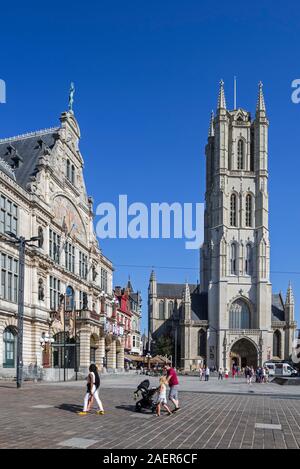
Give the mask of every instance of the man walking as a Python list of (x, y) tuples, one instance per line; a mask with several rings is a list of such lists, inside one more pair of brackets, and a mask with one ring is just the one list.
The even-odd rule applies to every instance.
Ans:
[(205, 371), (205, 381), (209, 381), (210, 371), (210, 370), (208, 366), (206, 366)]
[(178, 411), (179, 410), (179, 406), (178, 391), (179, 383), (177, 375), (175, 369), (168, 365), (164, 367), (167, 373), (167, 380), (169, 387), (169, 400), (173, 403), (175, 407), (173, 411), (174, 412)]

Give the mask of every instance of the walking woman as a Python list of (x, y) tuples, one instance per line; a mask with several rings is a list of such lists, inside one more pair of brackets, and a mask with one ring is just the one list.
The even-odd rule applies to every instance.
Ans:
[(87, 412), (91, 410), (93, 404), (93, 400), (95, 399), (99, 408), (96, 414), (103, 415), (104, 411), (102, 403), (99, 397), (98, 392), (100, 385), (100, 379), (97, 368), (95, 364), (91, 364), (89, 368), (89, 374), (87, 378), (87, 392), (84, 399), (84, 404), (83, 411), (78, 413), (81, 415), (87, 415)]

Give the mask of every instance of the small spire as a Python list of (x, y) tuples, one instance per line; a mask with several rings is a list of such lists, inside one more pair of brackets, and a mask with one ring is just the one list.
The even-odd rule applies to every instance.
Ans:
[(187, 282), (186, 281), (185, 287), (183, 291), (183, 302), (186, 303), (191, 303), (191, 299), (189, 286)]
[(213, 109), (211, 112), (211, 116), (210, 121), (208, 137), (213, 137), (214, 135), (214, 114)]
[(218, 104), (217, 108), (220, 109), (225, 109), (226, 111), (226, 103), (224, 87), (224, 82), (222, 79), (220, 82), (220, 86), (218, 98)]
[(258, 97), (257, 102), (256, 111), (259, 112), (261, 111), (266, 112), (265, 101), (264, 102), (263, 88), (263, 84), (260, 80), (259, 85)]
[(154, 270), (151, 271), (150, 281), (156, 281), (156, 278)]
[(294, 303), (294, 296), (291, 283), (290, 281), (289, 284), (286, 297), (286, 305), (289, 304), (289, 305), (293, 305)]

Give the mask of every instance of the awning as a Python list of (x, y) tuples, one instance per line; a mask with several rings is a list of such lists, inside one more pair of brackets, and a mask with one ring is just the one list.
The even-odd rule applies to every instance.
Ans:
[(141, 356), (127, 355), (125, 355), (125, 361), (127, 360), (131, 362), (141, 362), (145, 363), (146, 362), (146, 358)]

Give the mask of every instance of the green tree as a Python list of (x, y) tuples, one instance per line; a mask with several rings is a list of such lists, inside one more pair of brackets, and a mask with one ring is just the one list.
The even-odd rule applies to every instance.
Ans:
[(173, 345), (172, 340), (170, 336), (160, 336), (156, 341), (155, 345), (154, 350), (155, 355), (168, 356), (172, 355), (173, 351)]

